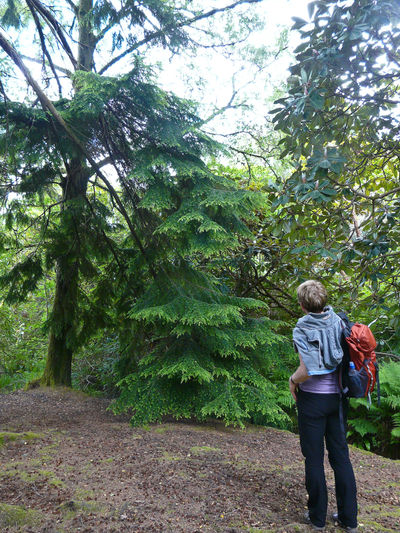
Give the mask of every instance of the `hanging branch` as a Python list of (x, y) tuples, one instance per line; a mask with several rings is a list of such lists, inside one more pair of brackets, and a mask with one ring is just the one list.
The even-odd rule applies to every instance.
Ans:
[(50, 27), (54, 30), (55, 34), (69, 58), (75, 69), (77, 66), (77, 62), (67, 41), (64, 35), (63, 29), (54, 16), (45, 6), (43, 6), (39, 0), (26, 0), (29, 6), (30, 3), (33, 8), (37, 10), (45, 20), (49, 23)]
[[(99, 232), (100, 232), (108, 246), (123, 276), (127, 279), (125, 273), (125, 268), (120, 262), (117, 252), (114, 247), (112, 240), (110, 239), (102, 228), (101, 227)], [(98, 219), (98, 216), (95, 211), (93, 206), (87, 197), (85, 197), (85, 200), (90, 210), (95, 218)]]
[(76, 16), (78, 13), (78, 7), (71, 1), (73, 0), (66, 0), (66, 1), (69, 5)]
[(7, 40), (0, 29), (0, 46), (13, 61), (21, 71), (31, 87), (32, 87), (43, 107), (61, 127), (81, 151), (88, 161), (98, 177), (104, 182), (107, 188), (119, 207), (121, 213), (126, 221), (130, 231), (138, 247), (145, 258), (150, 271), (154, 278), (156, 278), (156, 274), (151, 261), (139, 238), (127, 212), (117, 193), (99, 167), (99, 166), (82, 143), (57, 111), (53, 104), (43, 92), (38, 84), (34, 79), (17, 52)]
[[(2, 95), (4, 100), (5, 110), (6, 123), (5, 127), (6, 131), (5, 144), (5, 152), (7, 155), (8, 151), (9, 128), (9, 114), (7, 102), (9, 99), (6, 94), (4, 86), (0, 78), (0, 91)], [(7, 159), (7, 158), (4, 158), (4, 166)]]
[[(51, 56), (48, 51), (46, 46), (45, 39), (39, 18), (32, 4), (32, 0), (26, 0), (28, 6), (30, 10), (34, 20), (36, 27), (38, 31), (42, 49), (44, 55), (47, 59), (49, 63), (51, 69), (55, 77), (58, 86), (58, 90), (60, 98), (62, 97), (62, 89), (61, 84), (56, 71), (54, 64), (53, 64)], [(44, 58), (43, 60), (43, 68), (44, 66)]]
[[(70, 78), (72, 73), (71, 72), (71, 71), (65, 68), (55, 64), (54, 65), (54, 61), (53, 64), (54, 69), (64, 74), (68, 77)], [(43, 64), (43, 61), (39, 59), (28, 56), (24, 54), (20, 54), (20, 57), (29, 61), (40, 64)]]
[(165, 35), (166, 32), (173, 29), (178, 29), (187, 26), (189, 26), (200, 20), (211, 17), (218, 13), (234, 9), (236, 7), (242, 4), (251, 4), (260, 2), (263, 0), (239, 0), (231, 4), (222, 8), (216, 8), (188, 19), (178, 24), (173, 24), (171, 23), (166, 25), (161, 29), (149, 34), (143, 39), (137, 42), (128, 48), (123, 52), (114, 58), (99, 70), (99, 74), (102, 74), (118, 61), (130, 53), (151, 41)]

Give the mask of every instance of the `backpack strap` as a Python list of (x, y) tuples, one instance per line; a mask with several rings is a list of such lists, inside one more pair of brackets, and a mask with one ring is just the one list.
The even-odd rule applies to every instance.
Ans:
[(377, 363), (373, 363), (375, 364), (376, 372), (376, 376), (377, 394), (377, 403), (379, 407), (381, 403), (380, 400), (380, 388), (379, 371), (379, 367)]

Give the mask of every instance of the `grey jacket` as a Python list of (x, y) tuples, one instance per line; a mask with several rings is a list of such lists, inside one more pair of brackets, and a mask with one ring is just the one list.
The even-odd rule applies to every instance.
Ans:
[(342, 360), (343, 354), (340, 341), (341, 339), (343, 328), (340, 318), (329, 305), (325, 308), (323, 313), (309, 313), (298, 320), (297, 324), (293, 331), (293, 339), (295, 347), (300, 354), (309, 375), (317, 375), (326, 374), (332, 372)]

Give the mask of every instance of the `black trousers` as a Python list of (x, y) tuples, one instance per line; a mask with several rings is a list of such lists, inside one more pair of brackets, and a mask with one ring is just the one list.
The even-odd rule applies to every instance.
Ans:
[[(338, 394), (320, 394), (304, 392), (300, 390), (297, 397), (298, 419), (301, 449), (305, 459), (305, 469), (306, 487), (308, 495), (308, 506), (310, 519), (314, 525), (323, 527), (325, 525), (327, 510), (327, 492), (324, 468), (324, 438), (325, 440), (330, 464), (334, 471), (337, 506), (340, 521), (346, 526), (357, 527), (357, 511), (356, 484), (343, 426), (340, 422), (339, 409), (340, 398)], [(344, 420), (346, 420), (347, 409), (345, 405)]]

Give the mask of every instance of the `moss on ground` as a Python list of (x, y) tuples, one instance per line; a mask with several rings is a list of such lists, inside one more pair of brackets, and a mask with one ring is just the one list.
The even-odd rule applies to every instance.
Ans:
[(44, 478), (47, 480), (48, 484), (52, 485), (56, 487), (62, 488), (66, 486), (65, 483), (56, 476), (55, 476), (53, 472), (46, 470), (39, 470), (38, 472), (39, 476)]
[(165, 451), (164, 450), (162, 457), (160, 457), (160, 460), (171, 461), (178, 461), (183, 459), (184, 458), (183, 456), (175, 455), (171, 455), (169, 452)]
[(38, 454), (44, 466), (48, 460), (48, 462), (52, 460), (52, 456), (56, 453), (57, 449), (62, 441), (65, 441), (65, 437), (62, 433), (64, 432), (53, 432), (51, 436), (53, 441), (52, 443), (42, 447), (38, 450)]
[(42, 514), (35, 510), (29, 509), (19, 506), (0, 503), (0, 529), (13, 527), (34, 526), (38, 525), (42, 518)]
[(0, 434), (0, 447), (10, 442), (21, 441), (27, 443), (30, 441), (44, 437), (44, 434), (40, 433), (28, 432), (17, 433), (17, 432), (2, 431)]
[(154, 430), (155, 433), (159, 434), (163, 434), (168, 431), (172, 431), (174, 429), (166, 425), (164, 425), (160, 427), (156, 427)]
[(363, 527), (367, 526), (371, 528), (378, 533), (398, 533), (398, 529), (387, 528), (380, 523), (372, 520), (363, 520), (360, 524), (361, 531)]
[(221, 449), (207, 446), (195, 446), (190, 448), (190, 452), (195, 455), (200, 455), (204, 453), (221, 453)]
[[(260, 463), (256, 463), (248, 460), (243, 459), (239, 459), (237, 455), (234, 460), (225, 460), (224, 459), (223, 464), (228, 464), (234, 467), (235, 468), (242, 469), (242, 468), (247, 470), (256, 472), (259, 471), (266, 471), (267, 469), (265, 465)], [(271, 469), (271, 465), (268, 465), (268, 469)], [(283, 469), (278, 469), (281, 470)]]
[(105, 511), (105, 506), (97, 502), (87, 501), (82, 501), (70, 500), (61, 504), (58, 508), (62, 515), (64, 520), (70, 520), (79, 514), (99, 513)]
[(32, 463), (12, 462), (3, 465), (2, 473), (0, 471), (0, 479), (16, 477), (26, 483), (33, 483), (39, 480), (42, 481), (46, 481), (50, 485), (61, 488), (65, 487), (65, 483), (56, 476), (52, 471), (40, 469), (36, 470), (32, 468)]
[(74, 498), (79, 501), (85, 501), (92, 500), (96, 497), (96, 492), (93, 490), (87, 489), (77, 488), (74, 493)]

